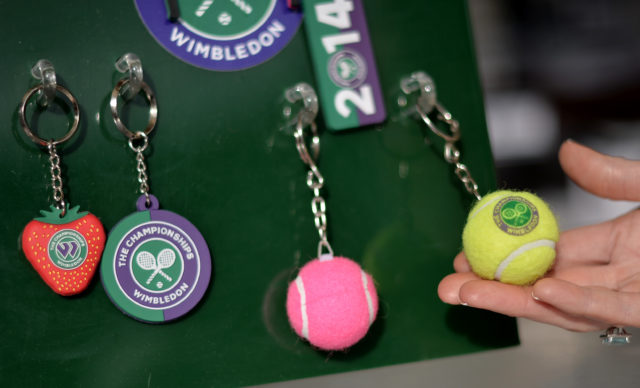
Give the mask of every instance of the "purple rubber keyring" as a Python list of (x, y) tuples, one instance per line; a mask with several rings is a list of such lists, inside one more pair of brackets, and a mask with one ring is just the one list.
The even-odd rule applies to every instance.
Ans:
[(159, 209), (159, 203), (156, 196), (139, 196), (136, 204), (138, 211), (122, 219), (112, 230), (108, 237), (101, 266), (101, 277), (105, 290), (112, 301), (121, 311), (137, 320), (152, 323), (162, 323), (180, 318), (193, 309), (204, 296), (211, 278), (211, 256), (204, 238), (194, 225), (183, 217), (170, 211)]

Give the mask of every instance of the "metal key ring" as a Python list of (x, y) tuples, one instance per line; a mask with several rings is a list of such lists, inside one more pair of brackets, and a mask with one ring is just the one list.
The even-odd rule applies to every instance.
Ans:
[(438, 114), (438, 119), (442, 121), (449, 126), (450, 134), (445, 133), (438, 128), (428, 116), (428, 114), (421, 109), (417, 104), (416, 108), (421, 118), (431, 131), (438, 136), (447, 142), (452, 143), (458, 141), (460, 137), (459, 126), (458, 121), (453, 119), (450, 113), (443, 108), (440, 104), (436, 103), (434, 107)]
[[(116, 126), (120, 132), (130, 139), (138, 139), (137, 133), (131, 132), (122, 122), (118, 114), (118, 98), (121, 88), (129, 82), (129, 78), (124, 78), (119, 81), (114, 88), (111, 94), (110, 105), (113, 119)], [(157, 102), (154, 94), (148, 85), (143, 80), (140, 85), (145, 94), (150, 106), (149, 109), (149, 120), (147, 126), (143, 132), (145, 135), (149, 135), (156, 125), (158, 112)]]
[(26, 105), (33, 95), (37, 92), (44, 89), (44, 85), (38, 85), (28, 90), (22, 98), (18, 111), (21, 126), (29, 138), (35, 143), (45, 147), (50, 144), (55, 146), (69, 140), (74, 135), (78, 128), (80, 116), (78, 102), (69, 90), (60, 85), (56, 85), (56, 90), (65, 96), (72, 105), (74, 117), (73, 122), (70, 128), (66, 134), (58, 139), (48, 140), (43, 139), (34, 133), (29, 126), (25, 117)]
[(311, 132), (311, 149), (312, 155), (307, 148), (304, 132), (304, 126), (302, 118), (302, 114), (300, 113), (294, 134), (296, 143), (296, 147), (303, 162), (310, 165), (317, 160), (320, 149), (320, 141), (316, 125), (313, 120), (309, 125)]

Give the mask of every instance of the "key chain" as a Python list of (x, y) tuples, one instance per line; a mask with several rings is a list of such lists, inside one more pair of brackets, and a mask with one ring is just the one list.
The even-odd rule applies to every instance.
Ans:
[[(437, 100), (434, 82), (426, 73), (418, 71), (401, 80), (401, 89), (407, 96), (419, 90), (419, 95), (413, 109), (432, 132), (445, 141), (444, 159), (455, 167), (454, 173), (464, 185), (465, 189), (477, 199), (468, 216), (463, 232), (463, 250), (474, 273), (482, 278), (517, 285), (530, 285), (545, 274), (552, 266), (556, 256), (556, 247), (559, 237), (559, 229), (554, 215), (545, 202), (537, 196), (529, 192), (502, 190), (491, 193), (483, 197), (479, 194), (478, 187), (466, 165), (460, 162), (461, 154), (455, 144), (460, 138), (459, 123)], [(612, 327), (600, 336), (603, 344), (622, 344), (630, 342), (631, 335), (622, 328)], [(448, 133), (439, 129), (435, 121), (439, 121), (449, 127)], [(429, 116), (435, 116), (434, 120)]]
[[(556, 219), (546, 203), (534, 194), (528, 192), (503, 190), (491, 193), (483, 197), (479, 194), (478, 187), (467, 166), (460, 161), (461, 154), (455, 143), (460, 139), (459, 123), (437, 100), (434, 81), (424, 72), (415, 72), (410, 76), (401, 80), (401, 89), (407, 95), (419, 90), (417, 101), (414, 107), (415, 111), (430, 130), (444, 141), (444, 159), (455, 167), (454, 173), (464, 185), (465, 189), (478, 200), (470, 211), (463, 233), (463, 249), (473, 271), (481, 278), (498, 280), (504, 283), (519, 285), (531, 284), (544, 275), (553, 264), (556, 253), (555, 248), (559, 235)], [(437, 127), (438, 122), (448, 127), (449, 131), (444, 131)]]
[[(142, 66), (137, 56), (129, 53), (117, 60), (116, 67), (120, 72), (129, 72), (129, 76), (119, 80), (111, 94), (110, 105), (114, 122), (119, 131), (128, 138), (128, 146), (136, 155), (139, 189), (140, 195), (136, 203), (137, 211), (121, 220), (111, 231), (108, 237), (101, 269), (102, 282), (106, 292), (112, 301), (123, 313), (143, 322), (160, 323), (177, 319), (186, 314), (196, 306), (203, 296), (209, 284), (211, 275), (211, 257), (206, 243), (200, 232), (188, 220), (177, 214), (166, 210), (159, 210), (159, 200), (150, 193), (144, 153), (149, 144), (149, 136), (155, 127), (158, 112), (156, 99), (151, 89), (143, 80)], [(122, 123), (118, 111), (118, 95), (126, 100), (136, 96), (142, 90), (150, 105), (149, 121), (144, 131), (132, 132)]]
[[(289, 284), (286, 306), (290, 324), (296, 333), (307, 340), (314, 346), (323, 350), (341, 350), (351, 347), (365, 336), (378, 311), (378, 299), (373, 278), (361, 269), (360, 265), (348, 258), (335, 256), (327, 237), (327, 226), (326, 205), (321, 193), (324, 183), (324, 179), (315, 163), (319, 153), (320, 140), (314, 120), (318, 110), (317, 96), (309, 84), (301, 83), (285, 92), (286, 99), (292, 103), (301, 99), (305, 106), (296, 117), (294, 135), (297, 149), (302, 160), (309, 168), (306, 181), (307, 185), (313, 192), (311, 207), (320, 239), (317, 251), (317, 257), (303, 266), (294, 281)], [(307, 127), (311, 133), (311, 155), (306, 145), (305, 133)]]
[[(67, 89), (57, 83), (54, 66), (48, 60), (40, 60), (32, 69), (32, 75), (43, 82), (26, 92), (21, 101), (18, 112), (20, 123), (24, 131), (33, 142), (48, 150), (54, 203), (49, 211), (41, 210), (42, 217), (35, 218), (26, 225), (21, 236), (22, 249), (27, 259), (45, 282), (55, 292), (64, 296), (79, 294), (85, 290), (91, 281), (99, 263), (105, 242), (104, 228), (98, 218), (89, 212), (79, 212), (79, 206), (72, 207), (65, 201), (60, 161), (57, 146), (71, 139), (78, 129), (80, 119), (78, 102)], [(32, 131), (26, 119), (26, 106), (34, 95), (39, 106), (44, 109), (52, 103), (58, 94), (64, 95), (73, 109), (73, 122), (65, 135), (57, 139), (44, 140)]]

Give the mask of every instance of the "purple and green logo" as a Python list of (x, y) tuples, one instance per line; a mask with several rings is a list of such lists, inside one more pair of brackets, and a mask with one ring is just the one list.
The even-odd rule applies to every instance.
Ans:
[(83, 235), (75, 230), (71, 229), (63, 229), (56, 232), (49, 241), (48, 248), (48, 255), (55, 266), (64, 270), (72, 270), (81, 266), (87, 258), (88, 254), (87, 242)]
[(157, 323), (176, 319), (188, 313), (202, 298), (208, 286), (211, 275), (211, 260), (209, 251), (201, 234), (189, 221), (174, 213), (158, 209), (158, 200), (151, 196), (151, 209), (145, 206), (146, 197), (142, 196), (138, 201), (138, 211), (121, 220), (112, 230), (107, 241), (101, 266), (102, 282), (109, 297), (120, 310), (138, 320)]
[(288, 8), (285, 0), (174, 0), (169, 2), (162, 0), (135, 0), (138, 13), (149, 31), (162, 46), (173, 55), (192, 65), (209, 70), (226, 71), (241, 70), (261, 64), (279, 53), (294, 36), (302, 20), (302, 14)]
[(494, 221), (499, 228), (505, 232), (512, 235), (518, 236), (526, 234), (534, 230), (539, 222), (539, 214), (537, 209), (531, 202), (520, 196), (511, 196), (501, 199), (495, 206), (493, 212), (493, 217)]
[(355, 51), (347, 50), (346, 49), (336, 53), (330, 58), (328, 68), (330, 79), (336, 86), (341, 87), (357, 88), (359, 86), (366, 80), (367, 74), (367, 66), (363, 57)]

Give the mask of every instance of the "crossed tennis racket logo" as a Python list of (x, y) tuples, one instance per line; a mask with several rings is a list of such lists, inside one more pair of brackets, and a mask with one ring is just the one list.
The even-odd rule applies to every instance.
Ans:
[(524, 203), (518, 203), (512, 208), (503, 209), (501, 213), (502, 216), (505, 221), (509, 221), (516, 225), (521, 225), (526, 224), (529, 219), (530, 218), (528, 214), (529, 209)]
[(159, 252), (158, 256), (156, 257), (149, 252), (143, 251), (137, 254), (136, 258), (136, 262), (140, 268), (148, 271), (153, 270), (151, 276), (147, 279), (146, 284), (148, 285), (153, 281), (156, 276), (160, 275), (170, 282), (173, 280), (170, 276), (163, 272), (163, 269), (169, 269), (175, 262), (176, 256), (173, 250), (166, 248)]

